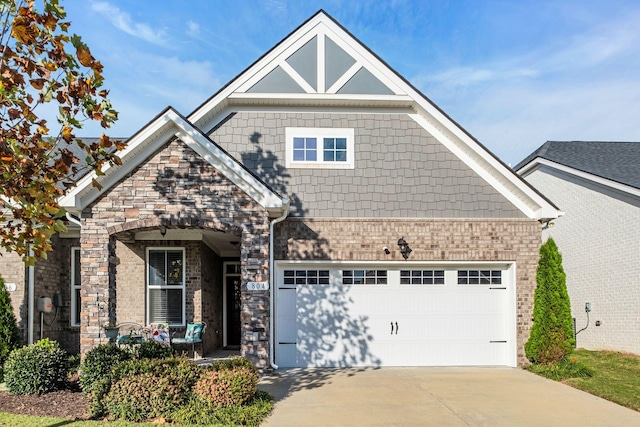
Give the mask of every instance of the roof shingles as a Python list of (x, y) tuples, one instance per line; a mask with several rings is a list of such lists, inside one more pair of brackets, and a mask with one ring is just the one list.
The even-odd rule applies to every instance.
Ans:
[(513, 168), (517, 171), (537, 158), (544, 159), (584, 172), (640, 189), (640, 142), (597, 142), (575, 141), (548, 141)]

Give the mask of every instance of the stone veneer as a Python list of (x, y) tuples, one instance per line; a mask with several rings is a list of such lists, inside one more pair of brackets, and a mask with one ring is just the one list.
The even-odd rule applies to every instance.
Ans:
[(418, 220), (380, 219), (349, 219), (327, 218), (323, 219), (289, 219), (275, 226), (274, 256), (276, 260), (382, 261), (404, 261), (397, 250), (392, 250), (390, 255), (384, 255), (383, 247), (396, 248), (398, 239), (403, 236), (412, 249), (409, 260), (414, 261), (458, 261), (462, 262), (503, 261), (516, 262), (516, 307), (517, 359), (519, 367), (527, 364), (523, 345), (528, 339), (531, 327), (538, 255), (541, 242), (540, 224), (535, 220), (509, 219), (422, 219)]
[[(129, 292), (129, 286), (144, 286), (144, 282), (129, 282), (130, 278), (123, 275), (125, 267), (119, 254), (128, 254), (125, 243), (134, 241), (134, 233), (165, 227), (169, 228), (210, 230), (232, 234), (241, 240), (241, 269), (243, 281), (268, 281), (269, 275), (268, 257), (269, 231), (269, 213), (180, 140), (175, 138), (82, 212), (81, 252), (82, 266), (81, 352), (85, 353), (100, 342), (100, 323), (107, 319), (122, 321), (116, 317), (123, 314), (119, 307), (117, 293), (121, 287), (123, 293)], [(268, 361), (269, 315), (269, 292), (242, 292), (242, 322), (241, 353), (261, 368), (266, 368)], [(203, 299), (193, 293), (193, 317), (186, 321), (198, 320), (202, 314)], [(192, 252), (186, 256), (191, 261), (202, 254)], [(173, 242), (162, 246), (181, 246), (185, 242)], [(126, 312), (138, 320), (140, 315)], [(144, 272), (136, 277), (144, 279)]]

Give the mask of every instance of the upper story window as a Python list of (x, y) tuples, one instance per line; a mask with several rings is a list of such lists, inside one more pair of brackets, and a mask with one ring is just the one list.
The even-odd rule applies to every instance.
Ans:
[(286, 166), (290, 168), (316, 168), (339, 169), (353, 169), (355, 164), (354, 159), (354, 130), (349, 128), (286, 128)]

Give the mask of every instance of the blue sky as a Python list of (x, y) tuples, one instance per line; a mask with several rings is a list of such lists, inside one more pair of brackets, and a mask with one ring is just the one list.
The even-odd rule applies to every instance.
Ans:
[[(187, 115), (322, 7), (326, 11), (505, 162), (514, 165), (547, 140), (583, 140), (640, 141), (640, 2), (617, 0), (592, 1), (586, 0), (536, 1), (518, 0), (422, 0), (364, 1), (350, 0), (304, 1), (299, 0), (229, 1), (140, 0), (134, 1), (90, 0), (63, 2), (71, 22), (70, 32), (79, 33), (91, 48), (92, 54), (104, 64), (106, 81), (114, 107), (120, 112), (120, 119), (109, 132), (110, 136), (129, 137), (168, 105)], [(87, 128), (78, 134), (95, 137), (100, 128)]]

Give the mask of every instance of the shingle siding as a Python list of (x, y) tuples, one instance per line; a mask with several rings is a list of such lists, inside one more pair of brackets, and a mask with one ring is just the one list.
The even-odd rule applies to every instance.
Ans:
[[(577, 336), (577, 346), (589, 349), (604, 349), (640, 353), (640, 199), (622, 195), (604, 187), (543, 166), (525, 178), (544, 194), (548, 194), (566, 215), (555, 221), (555, 226), (544, 231), (543, 237), (553, 236), (562, 255), (573, 315), (576, 319), (578, 330), (587, 325), (585, 303), (590, 301), (592, 309), (588, 328)], [(601, 326), (595, 326), (596, 321), (601, 321)]]
[[(292, 199), (292, 217), (457, 218), (524, 218), (523, 213), (447, 149), (406, 114), (349, 114), (240, 112), (230, 116), (227, 120), (211, 132), (211, 138), (277, 191)], [(285, 168), (285, 131), (287, 127), (351, 128), (355, 129), (355, 170)]]

